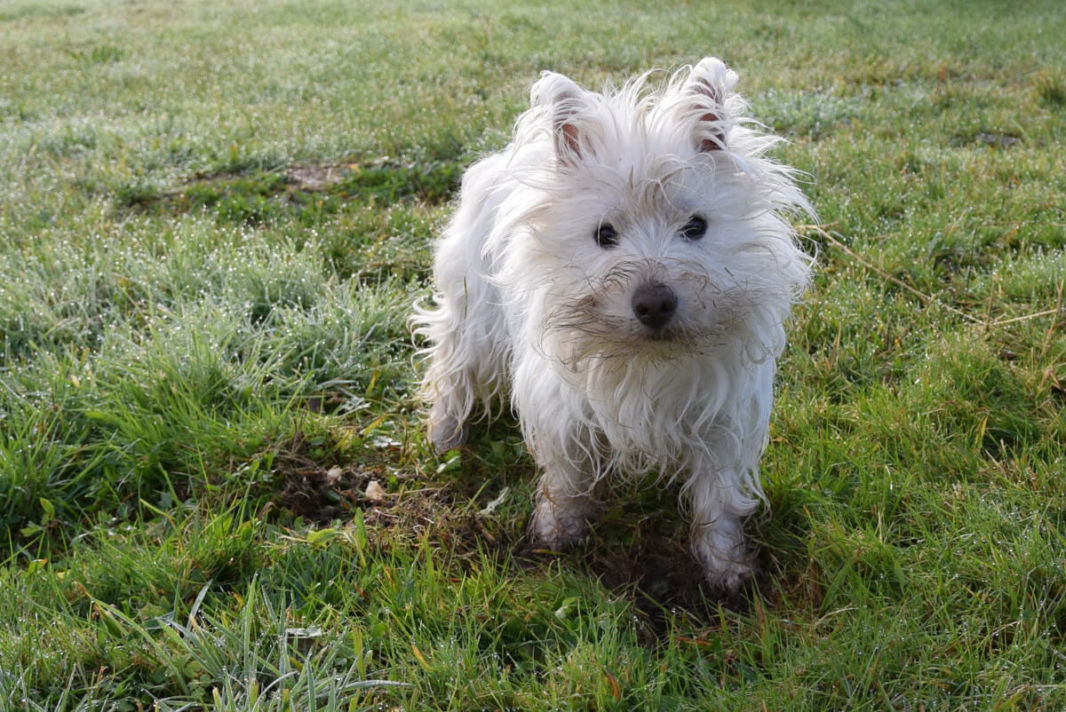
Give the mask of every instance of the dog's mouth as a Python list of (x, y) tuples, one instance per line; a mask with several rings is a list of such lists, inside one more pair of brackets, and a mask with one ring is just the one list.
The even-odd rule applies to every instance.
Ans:
[(654, 328), (642, 327), (640, 334), (644, 340), (654, 343), (670, 343), (680, 340), (679, 330), (666, 325), (665, 327)]
[(616, 298), (617, 290), (601, 290), (583, 295), (557, 307), (544, 323), (544, 350), (575, 366), (586, 360), (633, 359), (667, 361), (715, 350), (728, 340), (742, 314), (735, 300), (720, 290), (711, 291), (706, 280), (699, 280), (704, 289), (668, 289), (662, 280), (648, 279), (645, 289), (625, 290), (625, 301)]
[(551, 341), (555, 343), (547, 349), (575, 367), (581, 362), (592, 360), (602, 361), (638, 359), (643, 360), (667, 361), (689, 355), (694, 351), (703, 351), (700, 337), (676, 325), (652, 329), (628, 319), (599, 318), (592, 320), (576, 322), (572, 320), (553, 319), (548, 334), (552, 334)]

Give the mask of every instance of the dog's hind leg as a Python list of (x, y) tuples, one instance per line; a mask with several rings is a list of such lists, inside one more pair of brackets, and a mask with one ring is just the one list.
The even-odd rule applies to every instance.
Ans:
[(434, 309), (424, 309), (416, 315), (417, 333), (427, 338), (429, 345), (425, 351), (429, 362), (421, 387), (422, 397), (432, 404), (427, 421), (428, 436), (437, 452), (441, 453), (463, 444), (467, 437), (468, 423), (476, 403), (480, 402), (488, 411), (502, 401), (506, 388), (508, 366), (502, 313), (498, 306), (499, 300), (493, 287), (473, 274), (444, 283), (444, 293), (437, 296), (438, 306)]

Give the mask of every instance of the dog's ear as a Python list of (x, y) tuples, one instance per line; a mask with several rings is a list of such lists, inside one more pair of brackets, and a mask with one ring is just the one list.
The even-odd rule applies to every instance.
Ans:
[(586, 92), (565, 75), (545, 71), (533, 86), (531, 92), (531, 105), (548, 107), (551, 113), (552, 131), (557, 159), (564, 163), (573, 163), (581, 158), (583, 150), (582, 141), (577, 118), (584, 106)]
[(717, 151), (726, 149), (726, 131), (729, 118), (725, 109), (725, 100), (737, 82), (737, 75), (720, 60), (713, 57), (706, 57), (693, 67), (685, 85), (686, 91), (692, 101), (691, 110), (696, 117), (695, 138), (699, 152)]

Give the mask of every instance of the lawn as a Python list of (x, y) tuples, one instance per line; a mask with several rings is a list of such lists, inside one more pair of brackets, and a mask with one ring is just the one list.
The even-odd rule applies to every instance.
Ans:
[[(1061, 710), (1066, 708), (1066, 119), (1066, 7), (1060, 2), (662, 2), (429, 2), (4, 0), (0, 19), (0, 710)], [(761, 547), (759, 580), (740, 597), (722, 602), (696, 584), (672, 490), (648, 482), (625, 487), (584, 545), (560, 556), (530, 551), (523, 538), (536, 473), (512, 418), (475, 427), (469, 447), (438, 458), (424, 440), (415, 389), (422, 366), (406, 322), (414, 302), (430, 295), (431, 240), (446, 220), (465, 166), (504, 143), (538, 73), (550, 67), (594, 88), (651, 68), (689, 64), (710, 53), (736, 68), (755, 115), (788, 140), (776, 156), (803, 171), (820, 222), (798, 227), (818, 266), (815, 286), (792, 320), (763, 475), (770, 506), (749, 524)]]

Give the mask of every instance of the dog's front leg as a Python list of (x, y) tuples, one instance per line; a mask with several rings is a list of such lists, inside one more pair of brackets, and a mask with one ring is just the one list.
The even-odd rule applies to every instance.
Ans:
[(693, 553), (703, 568), (705, 579), (713, 589), (727, 594), (738, 591), (754, 572), (754, 557), (744, 535), (744, 522), (759, 503), (741, 491), (737, 485), (740, 480), (734, 473), (708, 469), (693, 475), (684, 488), (692, 518), (690, 540)]
[(588, 520), (595, 508), (591, 493), (594, 482), (591, 466), (585, 453), (569, 453), (565, 443), (554, 443), (548, 448), (543, 441), (538, 444), (536, 458), (541, 465), (542, 475), (538, 484), (535, 506), (529, 527), (531, 539), (534, 545), (554, 550), (560, 550), (580, 539), (586, 533)]

